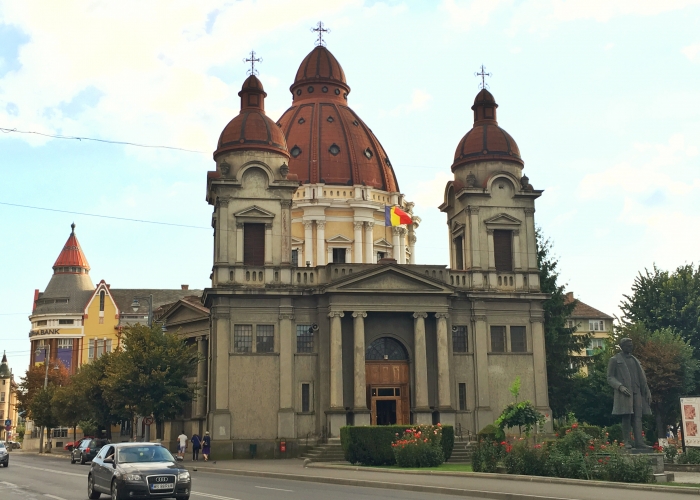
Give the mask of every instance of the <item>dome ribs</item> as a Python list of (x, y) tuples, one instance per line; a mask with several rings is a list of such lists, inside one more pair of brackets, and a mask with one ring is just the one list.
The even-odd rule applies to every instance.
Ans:
[(319, 119), (320, 115), (317, 110), (315, 105), (311, 105), (311, 115), (310, 119), (312, 131), (311, 133), (309, 163), (310, 161), (310, 171), (309, 182), (315, 184), (320, 181), (319, 168), (319, 157), (318, 153), (320, 128)]
[(350, 165), (352, 173), (351, 179), (353, 179), (353, 184), (360, 184), (361, 180), (359, 175), (358, 162), (354, 143), (349, 126), (342, 110), (348, 110), (352, 113), (347, 107), (338, 107), (334, 106), (340, 122), (342, 126), (343, 135), (346, 143), (347, 150), (346, 154), (350, 160)]

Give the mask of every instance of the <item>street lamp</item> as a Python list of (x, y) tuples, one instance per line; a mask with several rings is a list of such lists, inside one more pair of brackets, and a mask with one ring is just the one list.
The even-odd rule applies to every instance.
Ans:
[(152, 327), (153, 313), (153, 295), (151, 294), (148, 296), (138, 297), (134, 297), (131, 305), (133, 312), (138, 312), (140, 306), (139, 299), (148, 301), (149, 310), (148, 311), (148, 328)]
[[(44, 386), (44, 390), (46, 391), (48, 383), (48, 369), (50, 353), (50, 344), (44, 344), (43, 346), (39, 346), (35, 352), (37, 356), (40, 354), (43, 349), (44, 353), (45, 375)], [(43, 444), (44, 436), (44, 426), (41, 426), (40, 445), (40, 453), (44, 453), (44, 448)]]

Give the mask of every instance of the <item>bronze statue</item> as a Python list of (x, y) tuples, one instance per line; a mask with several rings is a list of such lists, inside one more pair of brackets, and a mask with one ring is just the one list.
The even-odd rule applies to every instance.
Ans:
[[(622, 351), (611, 358), (608, 365), (607, 375), (608, 383), (615, 389), (612, 415), (622, 415), (622, 432), (626, 448), (647, 449), (651, 447), (644, 444), (642, 433), (642, 416), (651, 414), (650, 404), (651, 396), (644, 371), (636, 357), (632, 356), (633, 344), (631, 338), (623, 338), (619, 344)], [(633, 418), (634, 444), (630, 440), (630, 429)]]

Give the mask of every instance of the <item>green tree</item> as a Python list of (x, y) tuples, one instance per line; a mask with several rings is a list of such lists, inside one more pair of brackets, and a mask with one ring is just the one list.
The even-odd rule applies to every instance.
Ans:
[(52, 399), (52, 404), (56, 418), (61, 426), (69, 427), (73, 429), (73, 441), (76, 441), (76, 428), (80, 420), (84, 418), (87, 410), (87, 405), (79, 386), (73, 383), (69, 383), (68, 385), (60, 387), (54, 392)]
[(107, 369), (113, 361), (121, 353), (107, 353), (87, 364), (81, 366), (80, 370), (73, 378), (72, 383), (77, 397), (81, 398), (85, 405), (85, 413), (80, 420), (92, 420), (105, 430), (107, 438), (111, 439), (111, 426), (121, 421), (127, 415), (123, 406), (119, 406), (109, 399), (105, 393), (104, 385), (108, 376)]
[(107, 399), (114, 404), (123, 404), (127, 412), (144, 416), (153, 415), (157, 426), (157, 436), (162, 438), (162, 424), (164, 420), (175, 418), (183, 413), (186, 404), (192, 401), (197, 387), (186, 380), (195, 375), (199, 358), (197, 352), (189, 346), (182, 338), (175, 334), (163, 332), (160, 326), (149, 327), (138, 324), (124, 328), (122, 336), (123, 351), (119, 352), (108, 366), (103, 384)]
[[(33, 420), (31, 408), (31, 404), (36, 394), (44, 388), (46, 372), (45, 366), (43, 364), (32, 366), (26, 371), (25, 375), (21, 380), (17, 390), (18, 410), (24, 417)], [(48, 384), (58, 387), (68, 385), (70, 376), (64, 366), (60, 363), (54, 364), (50, 362), (48, 372)]]
[(613, 347), (607, 345), (593, 356), (593, 362), (588, 365), (588, 374), (582, 373), (576, 374), (573, 379), (573, 390), (569, 408), (579, 421), (602, 427), (620, 423), (620, 418), (611, 414), (613, 406), (613, 390), (607, 381), (607, 367), (610, 357), (615, 354)]
[(42, 388), (36, 392), (29, 406), (29, 410), (31, 413), (35, 425), (50, 429), (59, 425), (58, 419), (56, 415), (52, 400), (56, 388), (51, 384), (46, 389)]
[(567, 328), (567, 320), (573, 311), (576, 302), (566, 303), (564, 285), (559, 284), (558, 259), (552, 255), (552, 243), (543, 237), (539, 227), (536, 232), (538, 266), (540, 271), (540, 290), (550, 296), (543, 304), (546, 355), (549, 392), (549, 403), (555, 417), (560, 417), (566, 415), (573, 395), (574, 377), (589, 360), (585, 357), (574, 355), (586, 349), (590, 341), (590, 333), (575, 333), (575, 328)]

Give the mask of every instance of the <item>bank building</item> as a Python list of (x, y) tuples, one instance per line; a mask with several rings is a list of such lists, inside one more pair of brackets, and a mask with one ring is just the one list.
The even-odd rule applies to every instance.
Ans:
[[(197, 377), (207, 395), (198, 399), (181, 422), (171, 422), (170, 434), (211, 431), (213, 451), (247, 457), (250, 444), (256, 444), (259, 455), (270, 454), (284, 440), (289, 451), (309, 436), (338, 436), (341, 426), (422, 423), (458, 424), (465, 431), (475, 432), (494, 421), (511, 399), (508, 388), (518, 376), (522, 380), (521, 398), (531, 400), (539, 411), (549, 416), (542, 303), (548, 297), (540, 291), (534, 224), (535, 200), (540, 196), (523, 173), (524, 163), (515, 140), (497, 124), (497, 102), (486, 88), (477, 93), (473, 107), (473, 126), (456, 145), (451, 180), (445, 187), (444, 199), (434, 201), (446, 217), (450, 254), (449, 265), (419, 265), (415, 250), (420, 220), (400, 186), (387, 153), (369, 127), (350, 106), (350, 87), (339, 61), (320, 43), (302, 60), (291, 87), (292, 105), (276, 122), (266, 115), (264, 85), (252, 72), (240, 90), (241, 110), (222, 130), (214, 155), (215, 165), (206, 180), (206, 199), (213, 209), (214, 253), (210, 287), (203, 291), (199, 316), (181, 300), (163, 315), (163, 321), (188, 335), (188, 322), (200, 324), (209, 309), (210, 333), (199, 337), (200, 350), (209, 358)], [(397, 207), (411, 217), (411, 224), (386, 226), (385, 207)]]

